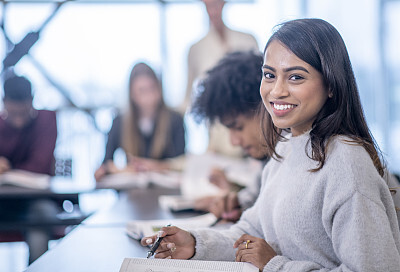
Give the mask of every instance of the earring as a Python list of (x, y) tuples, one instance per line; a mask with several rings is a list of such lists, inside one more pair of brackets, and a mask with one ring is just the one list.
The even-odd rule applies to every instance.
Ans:
[(329, 98), (332, 98), (333, 97), (333, 93), (330, 92), (328, 95)]

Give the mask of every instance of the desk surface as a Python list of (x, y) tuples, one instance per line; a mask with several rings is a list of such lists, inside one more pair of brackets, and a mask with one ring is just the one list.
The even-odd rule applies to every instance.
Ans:
[(125, 233), (125, 227), (108, 227), (104, 228), (100, 227), (79, 226), (74, 230), (57, 245), (43, 255), (29, 267), (26, 271), (32, 272), (77, 271), (87, 272), (94, 271), (98, 272), (105, 271), (119, 271), (121, 265), (125, 257), (145, 257), (147, 252), (147, 248), (141, 246), (139, 242), (128, 237)]
[(124, 191), (120, 193), (119, 198), (115, 205), (106, 210), (102, 210), (91, 216), (81, 223), (87, 226), (125, 226), (129, 220), (149, 220), (160, 219), (181, 218), (195, 215), (194, 212), (186, 212), (172, 213), (168, 210), (161, 209), (158, 202), (158, 197), (161, 195), (175, 195), (180, 193), (179, 189), (171, 189), (156, 187), (152, 188), (146, 189), (136, 189), (128, 191)]
[(155, 188), (148, 189), (136, 189), (129, 191), (120, 193), (120, 198), (112, 208), (98, 212), (94, 215), (90, 217), (77, 227), (58, 244), (54, 248), (47, 252), (25, 270), (29, 272), (36, 271), (44, 272), (51, 271), (94, 271), (98, 272), (105, 271), (118, 271), (125, 257), (145, 257), (147, 249), (141, 246), (138, 241), (133, 240), (126, 235), (125, 230), (126, 223), (130, 220), (138, 219), (163, 219), (185, 217), (194, 213), (184, 213), (174, 214), (169, 211), (161, 209), (158, 203), (158, 196), (165, 194), (176, 194), (180, 191), (175, 189)]

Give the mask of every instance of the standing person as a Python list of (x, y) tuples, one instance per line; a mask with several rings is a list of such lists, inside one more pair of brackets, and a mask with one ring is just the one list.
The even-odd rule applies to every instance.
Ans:
[(103, 163), (94, 175), (97, 180), (110, 173), (114, 173), (118, 171), (113, 162), (113, 157), (115, 150), (121, 147), (127, 155), (128, 165), (126, 170), (131, 171), (162, 170), (172, 167), (166, 160), (184, 154), (185, 144), (185, 133), (183, 119), (180, 114), (169, 109), (165, 104), (162, 95), (162, 87), (161, 83), (153, 69), (145, 63), (137, 63), (132, 69), (129, 80), (129, 107), (128, 112), (123, 115), (119, 115), (114, 119), (112, 127), (109, 133), (108, 138), (105, 157)]
[[(222, 16), (225, 0), (202, 0), (205, 6), (209, 20), (209, 31), (203, 38), (190, 47), (188, 55), (188, 76), (185, 97), (180, 109), (183, 115), (190, 106), (196, 85), (205, 75), (207, 71), (217, 64), (219, 60), (223, 58), (227, 53), (237, 51), (244, 51), (253, 50), (258, 52), (259, 48), (256, 39), (250, 34), (233, 30), (226, 26), (223, 20)], [(209, 139), (208, 150), (214, 152), (230, 156), (238, 156), (242, 155), (240, 148), (232, 146), (229, 141), (229, 132), (217, 122), (210, 128), (209, 135)]]
[[(6, 172), (12, 169), (19, 169), (42, 174), (54, 175), (55, 162), (54, 157), (54, 152), (57, 135), (57, 131), (56, 116), (55, 112), (46, 110), (36, 110), (32, 104), (33, 99), (31, 83), (27, 78), (19, 76), (13, 76), (5, 80), (4, 85), (4, 93), (3, 100), (4, 108), (1, 114), (0, 123), (0, 173)], [(0, 217), (7, 220), (18, 220), (22, 216), (26, 216), (40, 220), (54, 220), (56, 215), (60, 210), (56, 203), (50, 200), (24, 200), (12, 201), (4, 200), (0, 205)], [(29, 263), (33, 262), (48, 249), (48, 243), (52, 236), (51, 230), (31, 228), (24, 236), (29, 248)]]
[[(266, 45), (262, 70), (263, 75), (260, 91), (264, 105), (273, 120), (264, 124), (269, 128), (265, 132), (268, 150), (272, 158), (263, 170), (263, 186), (259, 197), (253, 207), (244, 212), (239, 222), (226, 231), (207, 229), (188, 232), (175, 227), (162, 228), (164, 239), (156, 254), (158, 258), (169, 258), (224, 260), (250, 262), (262, 271), (400, 271), (400, 235), (394, 203), (388, 187), (383, 177), (384, 171), (378, 148), (374, 142), (365, 120), (354, 75), (346, 47), (338, 31), (327, 22), (319, 19), (300, 19), (283, 23), (273, 34)], [(282, 129), (290, 129), (292, 136), (282, 136)], [(142, 240), (144, 246), (156, 237), (149, 237)]]
[[(266, 154), (265, 143), (260, 126), (262, 113), (260, 109), (262, 102), (259, 92), (259, 87), (261, 79), (260, 67), (263, 61), (262, 54), (249, 51), (229, 53), (214, 66), (207, 74), (201, 85), (202, 90), (195, 99), (192, 108), (192, 113), (198, 121), (206, 119), (209, 123), (218, 121), (229, 130), (230, 138), (232, 145), (241, 147), (245, 153), (253, 158), (261, 161), (265, 165), (269, 158)], [(244, 210), (252, 206), (258, 197), (261, 185), (261, 176), (247, 187), (237, 192), (230, 187), (233, 187), (222, 169), (214, 168), (210, 174), (210, 182), (227, 191), (223, 196), (213, 196), (202, 198), (196, 201), (196, 209), (209, 211), (218, 217), (231, 221), (237, 221)]]

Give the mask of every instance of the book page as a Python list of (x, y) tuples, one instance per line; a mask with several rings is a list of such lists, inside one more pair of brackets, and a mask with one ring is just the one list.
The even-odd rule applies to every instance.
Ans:
[(201, 155), (194, 155), (192, 154), (187, 156), (185, 170), (184, 168), (181, 187), (182, 196), (183, 195), (189, 198), (199, 198), (204, 196), (217, 195), (221, 193), (221, 191), (218, 187), (213, 184), (209, 182), (209, 175), (211, 171), (212, 167), (217, 167), (224, 168), (225, 166), (220, 164), (216, 159), (217, 157), (210, 153), (206, 153)]
[(0, 184), (4, 184), (17, 186), (27, 188), (45, 190), (50, 188), (50, 181), (51, 177), (48, 175), (35, 173), (23, 170), (10, 170), (0, 175)]
[(180, 195), (160, 195), (158, 199), (161, 208), (166, 209), (168, 209), (172, 211), (193, 210), (195, 207), (195, 203), (196, 199), (195, 198), (191, 198)]
[(218, 168), (224, 171), (227, 176), (230, 180), (243, 186), (246, 186), (253, 183), (257, 180), (258, 176), (262, 169), (262, 165), (261, 162), (250, 158), (247, 159), (233, 158), (221, 155), (209, 153), (198, 155), (194, 155), (192, 154), (187, 156), (186, 165), (183, 174), (181, 187), (182, 195), (183, 195), (189, 198), (196, 198), (213, 195), (217, 195), (221, 193), (221, 189), (209, 182), (209, 176), (213, 168)]
[(148, 187), (149, 183), (148, 176), (144, 173), (137, 173), (123, 172), (111, 174), (105, 176), (99, 180), (96, 184), (96, 189), (114, 189), (118, 190), (138, 188), (144, 188)]
[(169, 171), (155, 172), (148, 172), (149, 177), (149, 181), (153, 184), (167, 188), (180, 188), (181, 181), (182, 177), (182, 173), (177, 171), (167, 170)]
[(251, 264), (250, 263), (236, 262), (208, 261), (194, 260), (162, 259), (154, 259), (132, 258), (125, 258), (120, 268), (120, 272), (259, 272), (258, 268)]
[(120, 190), (138, 188), (146, 188), (152, 183), (162, 187), (171, 188), (180, 188), (181, 173), (176, 172), (172, 171), (165, 171), (163, 172), (141, 172), (137, 173), (129, 172), (123, 172), (112, 174), (107, 175), (100, 179), (96, 184), (96, 188), (101, 189), (113, 189)]

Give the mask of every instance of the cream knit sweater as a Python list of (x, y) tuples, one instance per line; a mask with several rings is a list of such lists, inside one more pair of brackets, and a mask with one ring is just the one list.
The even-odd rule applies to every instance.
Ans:
[(344, 137), (335, 137), (328, 147), (328, 155), (324, 167), (316, 172), (309, 172), (318, 164), (307, 156), (306, 150), (310, 155), (309, 132), (277, 144), (277, 152), (284, 157), (282, 161), (270, 160), (263, 172), (263, 186), (259, 197), (254, 206), (246, 211), (239, 222), (227, 230), (222, 231), (207, 229), (191, 231), (196, 240), (196, 253), (193, 259), (222, 260), (235, 260), (234, 242), (244, 233), (263, 238), (274, 248), (278, 255), (270, 260), (264, 268), (264, 271), (389, 271), (400, 271), (400, 238), (399, 227), (393, 201), (387, 185), (377, 172), (370, 157), (363, 147), (348, 143)]

